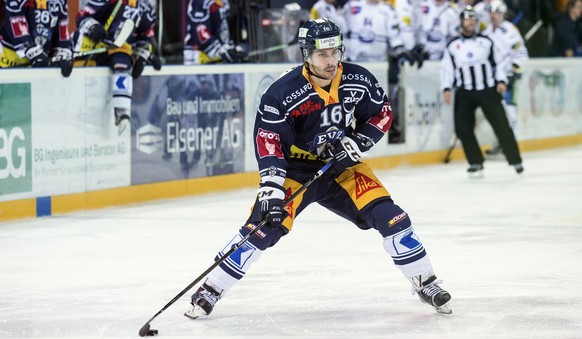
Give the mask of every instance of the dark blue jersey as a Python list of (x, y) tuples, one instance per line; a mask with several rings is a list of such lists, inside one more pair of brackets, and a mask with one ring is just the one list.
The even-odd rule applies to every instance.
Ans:
[[(153, 44), (154, 31), (156, 16), (156, 12), (147, 0), (89, 0), (76, 16), (77, 27), (81, 27), (87, 18), (92, 18), (98, 21), (101, 25), (106, 26), (109, 19), (111, 20), (107, 32), (108, 36), (107, 39), (111, 41), (115, 41), (115, 34), (125, 20), (130, 19), (134, 21), (135, 27), (132, 35), (129, 37), (128, 42), (132, 43), (136, 41), (146, 41)], [(117, 13), (113, 13), (118, 1), (123, 1)]]
[(271, 176), (286, 177), (286, 171), (294, 160), (320, 162), (319, 155), (327, 144), (346, 135), (356, 134), (367, 143), (368, 148), (372, 146), (384, 136), (392, 123), (392, 111), (386, 94), (376, 79), (368, 70), (355, 64), (343, 63), (338, 68), (338, 73), (332, 81), (328, 91), (310, 82), (305, 67), (297, 67), (284, 74), (269, 87), (262, 96), (255, 122), (254, 135), (256, 156), (261, 176)]

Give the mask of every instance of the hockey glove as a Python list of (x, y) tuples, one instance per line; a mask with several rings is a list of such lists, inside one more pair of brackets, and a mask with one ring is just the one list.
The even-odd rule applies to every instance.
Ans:
[(360, 159), (366, 155), (365, 150), (370, 148), (365, 146), (363, 141), (357, 136), (344, 136), (343, 138), (328, 145), (328, 146), (321, 156), (322, 159), (327, 160), (333, 160), (334, 162), (332, 166), (333, 172), (340, 173), (353, 166), (359, 163)]
[(429, 59), (429, 54), (424, 49), (424, 45), (420, 44), (417, 44), (412, 50), (413, 56), (415, 59), (417, 66), (419, 70), (422, 66), (425, 60)]
[(284, 209), (284, 202), (285, 194), (284, 187), (272, 182), (261, 183), (258, 193), (258, 199), (260, 203), (261, 217), (267, 220), (268, 225), (275, 227), (283, 227), (282, 224), (283, 220), (287, 217), (287, 213)]
[(134, 44), (133, 49), (134, 63), (132, 71), (132, 77), (135, 79), (139, 77), (142, 73), (146, 64), (151, 56), (151, 45), (147, 42), (143, 41), (139, 41)]
[(223, 44), (218, 51), (219, 56), (224, 62), (231, 63), (238, 63), (242, 62), (246, 55), (244, 49), (240, 46), (232, 44)]
[(26, 50), (24, 54), (26, 58), (30, 60), (31, 65), (34, 67), (48, 66), (49, 59), (48, 58), (48, 54), (46, 53), (41, 45), (34, 45), (34, 46), (27, 49)]
[(153, 54), (151, 54), (149, 61), (152, 66), (153, 66), (154, 70), (158, 71), (161, 70), (162, 66), (162, 63), (160, 59), (157, 55)]
[(97, 43), (103, 40), (107, 37), (107, 33), (102, 25), (96, 20), (92, 18), (87, 18), (83, 24), (84, 30), (84, 35), (86, 36), (94, 42)]
[(66, 48), (56, 48), (54, 57), (52, 59), (52, 64), (59, 66), (61, 70), (61, 74), (65, 77), (69, 77), (72, 71), (73, 67), (73, 55), (71, 50)]

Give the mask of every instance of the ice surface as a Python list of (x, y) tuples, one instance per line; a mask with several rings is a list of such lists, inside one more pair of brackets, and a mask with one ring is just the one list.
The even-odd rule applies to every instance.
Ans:
[[(425, 245), (443, 287), (452, 294), (453, 316), (440, 315), (411, 295), (409, 283), (393, 265), (376, 231), (362, 231), (314, 204), (296, 222), (292, 232), (261, 257), (248, 274), (217, 305), (211, 317), (192, 321), (182, 315), (188, 306), (190, 291), (150, 323), (161, 337), (287, 337), (357, 338), (368, 337), (414, 338), (582, 338), (582, 146), (524, 154), (525, 173), (519, 176), (503, 161), (487, 161), (483, 180), (467, 179), (465, 162), (419, 167), (402, 167), (377, 173), (398, 204), (410, 214), (416, 231)], [(0, 338), (62, 338), (103, 337), (135, 338), (141, 326), (210, 265), (215, 254), (234, 234), (246, 218), (255, 193), (254, 189), (244, 190), (0, 224)]]

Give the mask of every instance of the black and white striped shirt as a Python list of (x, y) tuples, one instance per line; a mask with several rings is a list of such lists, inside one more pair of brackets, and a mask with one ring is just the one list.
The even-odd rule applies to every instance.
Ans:
[(504, 60), (500, 60), (501, 54), (490, 38), (477, 34), (470, 37), (459, 36), (454, 38), (448, 43), (441, 61), (441, 88), (443, 91), (449, 89), (462, 88), (466, 90), (481, 90), (488, 88), (495, 87), (498, 82), (502, 82), (507, 83), (507, 78), (504, 69)]

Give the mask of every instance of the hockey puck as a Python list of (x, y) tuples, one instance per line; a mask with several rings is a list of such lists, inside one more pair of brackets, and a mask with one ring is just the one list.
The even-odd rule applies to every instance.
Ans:
[(158, 334), (158, 330), (154, 329), (149, 329), (146, 335), (147, 336), (157, 336)]

